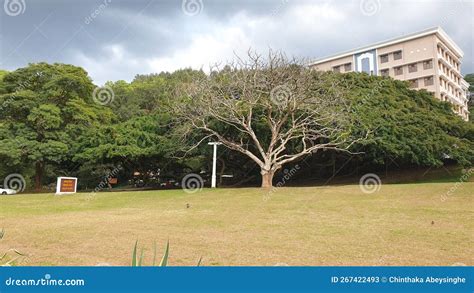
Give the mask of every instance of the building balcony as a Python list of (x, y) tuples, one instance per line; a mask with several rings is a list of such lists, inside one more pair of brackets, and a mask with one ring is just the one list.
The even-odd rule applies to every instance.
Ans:
[(441, 88), (440, 92), (442, 96), (443, 96), (447, 97), (448, 101), (449, 101), (453, 104), (462, 108), (466, 108), (467, 110), (467, 103), (468, 99), (461, 96), (462, 97), (457, 97), (443, 88)]

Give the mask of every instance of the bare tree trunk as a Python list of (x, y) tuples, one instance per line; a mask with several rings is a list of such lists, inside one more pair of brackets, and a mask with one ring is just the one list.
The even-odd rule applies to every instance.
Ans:
[(272, 171), (263, 171), (263, 170), (261, 171), (262, 177), (262, 182), (261, 187), (264, 188), (271, 188), (273, 185), (273, 181), (274, 173), (276, 172)]

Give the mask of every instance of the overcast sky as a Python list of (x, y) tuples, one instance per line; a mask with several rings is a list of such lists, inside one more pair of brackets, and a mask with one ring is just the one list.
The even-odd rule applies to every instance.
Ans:
[(462, 66), (463, 74), (474, 72), (473, 46), (474, 32), (473, 26), (474, 8), (472, 0), (433, 1), (421, 0), (415, 1), (361, 0), (348, 1), (336, 0), (313, 1), (281, 0), (233, 0), (167, 0), (2, 0), (0, 36), (0, 68), (10, 70), (25, 66), (29, 63), (43, 61), (68, 63), (81, 66), (87, 70), (96, 84), (101, 85), (108, 81), (124, 80), (131, 81), (136, 74), (155, 73), (188, 67), (205, 69), (209, 64), (232, 59), (234, 52), (241, 54), (250, 48), (264, 53), (268, 48), (284, 50), (290, 56), (312, 59), (440, 25), (464, 51)]

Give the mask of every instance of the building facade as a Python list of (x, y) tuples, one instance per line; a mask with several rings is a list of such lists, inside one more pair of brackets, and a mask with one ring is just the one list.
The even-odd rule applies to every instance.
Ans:
[(469, 120), (468, 101), (468, 91), (469, 85), (463, 78), (460, 71), (461, 61), (464, 53), (440, 27), (437, 27), (353, 50), (314, 61), (309, 66), (314, 69), (326, 71), (330, 70), (343, 73), (352, 71), (363, 72), (374, 75), (389, 76), (396, 79), (409, 81), (412, 88), (417, 89), (425, 89), (433, 94), (438, 99), (449, 102), (453, 105), (453, 111), (466, 120)]

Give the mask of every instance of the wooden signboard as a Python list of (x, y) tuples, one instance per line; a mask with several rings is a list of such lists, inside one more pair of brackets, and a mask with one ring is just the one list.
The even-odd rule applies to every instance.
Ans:
[(77, 178), (73, 177), (58, 177), (57, 179), (56, 194), (71, 194), (76, 193), (77, 187)]

